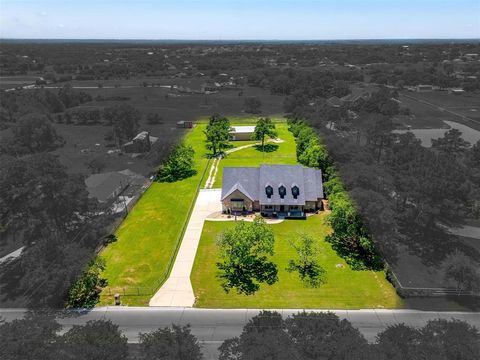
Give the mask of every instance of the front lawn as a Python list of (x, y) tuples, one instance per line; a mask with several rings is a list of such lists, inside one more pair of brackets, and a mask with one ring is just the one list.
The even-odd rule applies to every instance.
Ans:
[[(216, 277), (217, 269), (215, 263), (219, 261), (216, 240), (217, 236), (228, 227), (234, 226), (234, 222), (223, 222), (207, 221), (204, 226), (191, 277), (192, 284), (196, 298), (196, 307), (211, 308), (319, 308), (342, 309), (375, 308), (402, 308), (402, 301), (396, 293), (392, 285), (386, 280), (383, 272), (363, 271), (354, 271), (332, 250), (330, 245), (323, 240), (330, 230), (329, 226), (324, 222), (326, 213), (322, 213), (303, 220), (287, 220), (279, 224), (271, 225), (275, 235), (275, 254), (272, 260), (277, 264), (279, 281), (271, 286), (261, 284), (260, 289), (255, 295), (249, 296), (236, 294), (235, 292), (225, 293)], [(285, 270), (289, 261), (295, 254), (287, 239), (294, 237), (301, 232), (307, 233), (318, 239), (321, 252), (319, 259), (320, 263), (327, 272), (326, 283), (318, 288), (306, 288), (295, 273), (290, 273)], [(342, 264), (342, 269), (336, 266)]]
[(161, 284), (168, 269), (169, 260), (174, 254), (175, 249), (190, 207), (196, 196), (196, 190), (208, 161), (207, 159), (203, 132), (206, 124), (199, 124), (185, 135), (185, 142), (193, 146), (195, 150), (196, 175), (184, 180), (171, 183), (153, 183), (130, 212), (116, 232), (118, 241), (105, 248), (100, 254), (106, 261), (106, 269), (102, 275), (108, 280), (109, 286), (102, 293), (100, 305), (112, 304), (113, 300), (112, 294), (117, 292), (123, 295), (124, 288), (127, 296), (122, 296), (122, 303), (126, 305), (148, 305), (148, 301)]

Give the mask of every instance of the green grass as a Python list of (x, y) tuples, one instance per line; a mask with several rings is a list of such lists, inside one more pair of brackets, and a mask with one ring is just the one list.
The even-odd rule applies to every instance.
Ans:
[[(216, 188), (220, 188), (222, 183), (222, 178), (223, 168), (227, 166), (249, 166), (254, 167), (263, 164), (296, 164), (296, 150), (295, 141), (293, 135), (288, 131), (288, 127), (286, 122), (280, 118), (274, 118), (278, 135), (284, 142), (277, 144), (278, 146), (277, 150), (270, 152), (263, 152), (254, 147), (246, 148), (229, 154), (219, 162), (218, 170), (213, 187)], [(242, 141), (240, 142), (231, 142), (235, 147), (255, 143), (255, 142)], [(232, 124), (236, 124), (232, 120)]]
[[(354, 271), (338, 256), (324, 240), (330, 229), (324, 220), (327, 213), (322, 213), (303, 220), (287, 220), (279, 224), (271, 225), (275, 235), (275, 254), (271, 259), (277, 264), (279, 281), (271, 286), (262, 283), (258, 292), (252, 296), (239, 295), (233, 290), (227, 295), (222, 288), (216, 276), (217, 272), (216, 263), (219, 259), (216, 238), (224, 230), (229, 227), (234, 226), (234, 222), (219, 222), (209, 221), (205, 223), (193, 269), (191, 279), (196, 299), (195, 307), (212, 308), (314, 308), (347, 309), (370, 308), (402, 308), (402, 301), (396, 293), (392, 285), (386, 280), (383, 272), (363, 271)], [(318, 240), (320, 251), (319, 262), (327, 272), (325, 284), (318, 288), (306, 288), (300, 280), (296, 273), (290, 273), (285, 270), (289, 260), (296, 256), (288, 240), (294, 238), (301, 232), (309, 233)], [(342, 264), (344, 268), (337, 268), (336, 264)]]
[(134, 207), (128, 216), (116, 231), (118, 241), (110, 245), (101, 252), (100, 256), (106, 260), (106, 269), (102, 275), (108, 280), (109, 286), (102, 293), (101, 305), (112, 304), (112, 297), (107, 294), (116, 292), (123, 293), (123, 287), (131, 296), (122, 297), (123, 304), (130, 305), (147, 305), (151, 296), (148, 292), (156, 291), (161, 286), (159, 282), (168, 270), (168, 263), (173, 254), (190, 206), (196, 195), (196, 190), (204, 170), (208, 162), (203, 137), (204, 123), (197, 126), (186, 134), (185, 142), (194, 146), (196, 153), (196, 166), (197, 174), (187, 179), (173, 183), (153, 183)]

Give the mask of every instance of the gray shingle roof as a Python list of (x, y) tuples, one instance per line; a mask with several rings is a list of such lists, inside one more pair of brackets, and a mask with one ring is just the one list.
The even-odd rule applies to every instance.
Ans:
[[(242, 188), (249, 194), (244, 194), (263, 204), (305, 205), (305, 201), (315, 201), (324, 197), (323, 190), (321, 171), (316, 169), (304, 167), (300, 165), (263, 165), (258, 168), (246, 167), (226, 167), (223, 169), (222, 198), (223, 199), (235, 190)], [(273, 195), (268, 199), (265, 190), (267, 184), (273, 187)], [(286, 194), (283, 199), (280, 197), (278, 189), (282, 185), (287, 189)], [(296, 200), (292, 194), (292, 187), (295, 185), (299, 187), (299, 194)]]

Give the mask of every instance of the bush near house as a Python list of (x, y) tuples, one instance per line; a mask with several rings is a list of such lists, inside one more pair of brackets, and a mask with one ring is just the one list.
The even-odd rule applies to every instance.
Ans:
[(91, 261), (86, 270), (82, 274), (69, 291), (66, 303), (66, 308), (92, 308), (99, 302), (102, 289), (107, 285), (107, 280), (100, 276), (102, 271), (105, 270), (105, 262), (102, 258), (98, 257)]
[(367, 228), (364, 224), (361, 217), (349, 196), (341, 180), (336, 173), (334, 165), (328, 155), (328, 151), (325, 145), (321, 143), (317, 134), (308, 124), (295, 119), (289, 121), (289, 129), (295, 137), (297, 148), (297, 158), (300, 163), (306, 166), (320, 168), (324, 177), (324, 191), (328, 198), (331, 211), (328, 221), (334, 232), (327, 236), (326, 240), (331, 243), (334, 250), (355, 270), (383, 270), (383, 262), (376, 250)]

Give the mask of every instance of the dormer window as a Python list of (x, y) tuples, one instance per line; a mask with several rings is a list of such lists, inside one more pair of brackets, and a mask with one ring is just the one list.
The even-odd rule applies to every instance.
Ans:
[(278, 190), (279, 192), (280, 198), (283, 199), (284, 199), (284, 198), (286, 194), (286, 188), (282, 185), (281, 185)]
[(273, 194), (273, 190), (272, 186), (268, 185), (265, 188), (265, 193), (266, 191), (267, 198), (271, 198), (271, 197)]
[(297, 199), (297, 198), (299, 194), (299, 190), (298, 186), (294, 185), (291, 189), (293, 198), (296, 199)]

